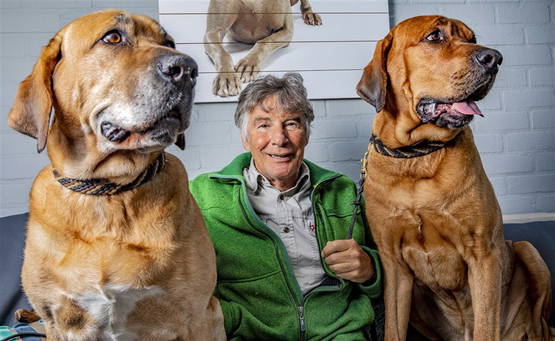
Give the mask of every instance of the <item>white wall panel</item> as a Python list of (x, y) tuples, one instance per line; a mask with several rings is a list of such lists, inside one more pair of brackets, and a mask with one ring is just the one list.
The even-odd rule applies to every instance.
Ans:
[[(303, 21), (298, 4), (292, 7), (294, 26), (293, 38), (288, 46), (275, 51), (260, 65), (261, 75), (271, 73), (299, 72), (305, 79), (310, 99), (343, 98), (358, 98), (354, 90), (364, 67), (370, 59), (376, 42), (384, 37), (389, 30), (388, 0), (355, 0), (349, 1), (327, 0), (310, 0), (314, 12), (320, 14), (323, 24), (319, 26), (306, 25)], [(237, 101), (237, 96), (221, 98), (212, 94), (212, 82), (218, 73), (209, 57), (205, 54), (203, 41), (208, 15), (208, 8), (209, 0), (159, 0), (160, 22), (173, 37), (178, 45), (178, 49), (192, 56), (199, 65), (199, 78), (197, 88), (196, 102), (222, 102)], [(223, 42), (235, 65), (239, 60), (247, 55), (252, 45), (239, 43), (226, 36)]]

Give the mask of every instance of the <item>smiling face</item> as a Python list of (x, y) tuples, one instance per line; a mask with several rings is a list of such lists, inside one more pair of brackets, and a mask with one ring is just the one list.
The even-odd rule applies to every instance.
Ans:
[(251, 153), (257, 170), (269, 180), (272, 185), (282, 191), (290, 188), (295, 185), (304, 155), (304, 149), (308, 142), (306, 127), (304, 113), (293, 113), (285, 111), (279, 106), (275, 94), (267, 97), (248, 114), (247, 121), (246, 135), (242, 137), (243, 147)]

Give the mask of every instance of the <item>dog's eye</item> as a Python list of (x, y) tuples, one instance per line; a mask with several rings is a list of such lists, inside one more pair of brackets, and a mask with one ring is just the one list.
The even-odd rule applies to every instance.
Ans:
[(176, 47), (175, 43), (171, 40), (166, 40), (162, 45), (170, 48), (175, 49)]
[(441, 31), (439, 30), (435, 30), (427, 36), (426, 36), (425, 40), (431, 42), (439, 42), (443, 41), (443, 35)]
[(102, 39), (105, 43), (112, 44), (114, 45), (122, 43), (123, 39), (123, 38), (122, 34), (118, 31), (114, 31), (116, 30), (106, 33), (105, 35)]

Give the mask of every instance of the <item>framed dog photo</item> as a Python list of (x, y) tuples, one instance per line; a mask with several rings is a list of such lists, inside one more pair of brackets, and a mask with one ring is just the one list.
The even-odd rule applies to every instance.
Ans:
[(279, 76), (287, 72), (298, 72), (303, 75), (310, 99), (345, 98), (358, 98), (355, 88), (364, 67), (371, 57), (376, 42), (387, 34), (389, 27), (388, 0), (168, 0), (159, 0), (159, 21), (175, 40), (177, 49), (189, 55), (198, 62), (199, 74), (196, 92), (196, 102), (223, 102), (236, 101), (239, 93), (246, 84), (260, 76), (271, 73)]

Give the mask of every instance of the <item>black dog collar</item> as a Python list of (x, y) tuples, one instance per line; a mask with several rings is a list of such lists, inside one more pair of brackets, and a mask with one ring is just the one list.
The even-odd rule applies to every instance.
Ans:
[(161, 171), (165, 164), (165, 155), (163, 151), (135, 180), (127, 184), (118, 184), (109, 182), (105, 179), (77, 179), (61, 177), (56, 169), (53, 172), (55, 177), (58, 182), (65, 187), (71, 190), (82, 194), (93, 195), (113, 195), (139, 187), (149, 181)]
[(437, 141), (422, 141), (416, 144), (411, 146), (407, 146), (394, 149), (389, 148), (382, 143), (374, 134), (370, 138), (369, 143), (373, 144), (375, 151), (383, 155), (396, 158), (411, 158), (423, 156), (429, 154), (438, 150), (445, 147), (446, 143)]

